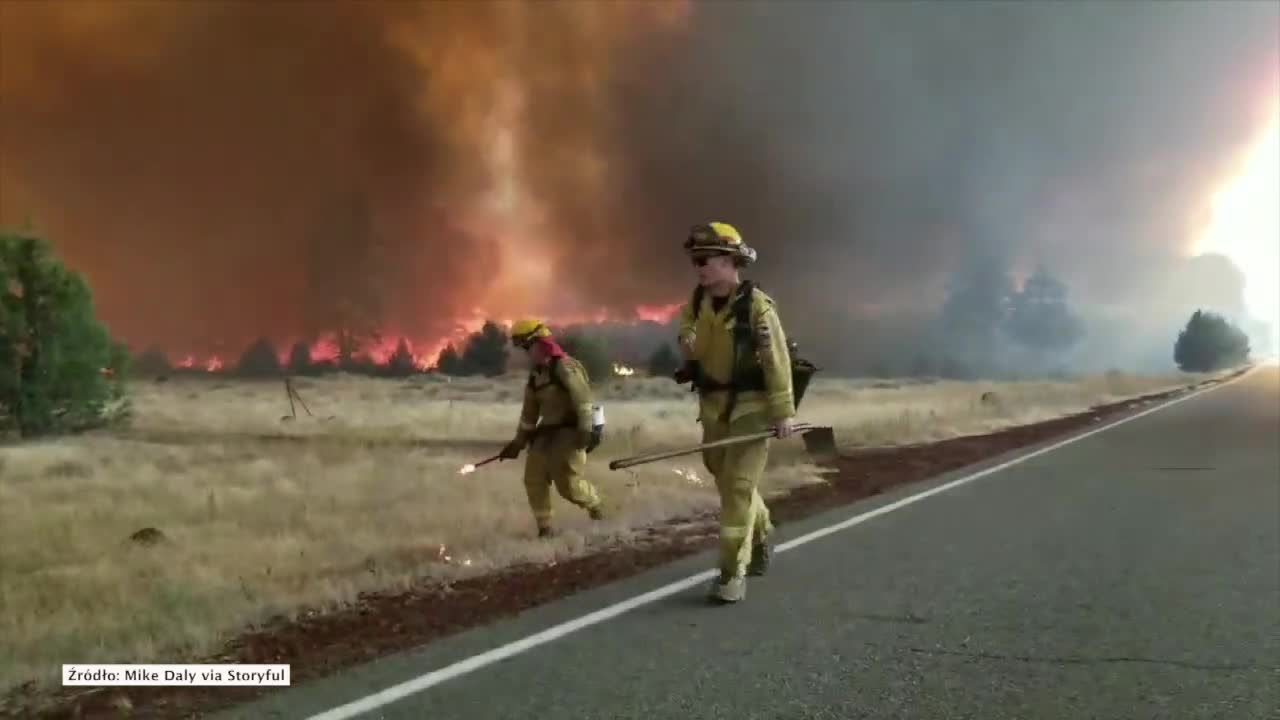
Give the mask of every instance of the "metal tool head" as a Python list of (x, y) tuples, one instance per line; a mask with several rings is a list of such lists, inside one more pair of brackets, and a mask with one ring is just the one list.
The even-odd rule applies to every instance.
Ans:
[(808, 455), (817, 463), (832, 463), (838, 458), (838, 452), (835, 441), (833, 428), (829, 426), (809, 426), (798, 431), (801, 435)]

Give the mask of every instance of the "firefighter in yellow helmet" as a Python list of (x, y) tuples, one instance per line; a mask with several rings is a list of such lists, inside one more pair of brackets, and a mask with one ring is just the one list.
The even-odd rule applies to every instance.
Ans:
[[(691, 301), (680, 314), (679, 346), (686, 362), (676, 374), (677, 382), (692, 382), (700, 395), (699, 420), (703, 425), (703, 442), (772, 429), (778, 439), (791, 436), (795, 415), (789, 347), (773, 299), (753, 284), (740, 278), (740, 270), (756, 261), (756, 252), (745, 244), (735, 228), (725, 223), (713, 222), (693, 228), (684, 246), (695, 266), (698, 282)], [(770, 560), (771, 516), (757, 488), (767, 462), (771, 438), (703, 451), (703, 462), (716, 481), (721, 503), (719, 576), (710, 587), (710, 599), (735, 603), (745, 596), (745, 575), (763, 575)]]
[(537, 320), (521, 320), (512, 326), (511, 335), (512, 344), (526, 351), (532, 363), (516, 435), (499, 454), (506, 459), (515, 459), (527, 447), (529, 451), (524, 470), (524, 484), (540, 537), (552, 535), (551, 485), (568, 501), (584, 509), (596, 520), (603, 518), (601, 495), (582, 475), (588, 454), (600, 443), (603, 427), (593, 425), (592, 401), (588, 375), (581, 363), (567, 354), (555, 341), (546, 325)]

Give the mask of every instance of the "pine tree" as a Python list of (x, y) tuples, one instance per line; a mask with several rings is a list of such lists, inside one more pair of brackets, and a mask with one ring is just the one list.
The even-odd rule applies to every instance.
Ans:
[(438, 357), (436, 367), (439, 372), (449, 375), (459, 375), (463, 374), (463, 368), (461, 358), (457, 350), (453, 344), (448, 344), (440, 353)]
[(82, 277), (56, 260), (45, 240), (28, 234), (0, 233), (0, 429), (16, 429), (24, 437), (79, 431), (128, 415), (128, 405), (125, 398), (125, 378), (129, 370), (129, 352), (123, 344), (114, 341), (95, 316), (92, 295)]
[(315, 373), (315, 368), (312, 361), (310, 346), (306, 342), (298, 341), (293, 346), (290, 352), (288, 363), (288, 370), (290, 374), (297, 375), (305, 375)]
[(462, 374), (473, 375), (483, 375), (489, 377), (499, 376), (506, 372), (508, 359), (507, 354), (508, 337), (500, 326), (492, 321), (486, 321), (480, 332), (472, 334), (462, 356)]
[(416, 362), (406, 340), (401, 338), (398, 343), (395, 351), (387, 361), (387, 373), (393, 376), (402, 377), (414, 374), (417, 370)]

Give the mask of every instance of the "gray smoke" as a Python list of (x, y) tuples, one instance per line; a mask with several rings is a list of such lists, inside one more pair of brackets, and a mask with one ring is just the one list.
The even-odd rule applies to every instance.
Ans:
[[(944, 351), (922, 335), (943, 305), (947, 281), (978, 256), (1024, 274), (1041, 261), (1065, 280), (1091, 331), (1089, 342), (1106, 348), (1114, 338), (1153, 334), (1167, 367), (1171, 362), (1170, 319), (1185, 320), (1195, 305), (1238, 305), (1239, 279), (1203, 282), (1187, 256), (1211, 193), (1258, 130), (1277, 91), (1277, 7), (1274, 3), (1123, 3), (912, 3), (719, 4), (698, 6), (691, 35), (632, 47), (632, 67), (617, 84), (612, 120), (617, 144), (615, 209), (635, 230), (630, 273), (654, 283), (686, 270), (674, 248), (689, 223), (713, 217), (733, 221), (762, 255), (755, 274), (778, 299), (795, 333), (834, 365), (862, 369), (882, 356)], [(1105, 364), (1150, 364), (1152, 350), (1145, 345), (1106, 355)], [(596, 275), (599, 294), (608, 294), (613, 279)], [(589, 225), (576, 234), (599, 237)]]

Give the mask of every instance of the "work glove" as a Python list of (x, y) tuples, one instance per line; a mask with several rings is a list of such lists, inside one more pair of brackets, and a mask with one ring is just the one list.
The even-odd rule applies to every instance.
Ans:
[(602, 440), (604, 426), (594, 426), (590, 432), (590, 438), (585, 447), (585, 452), (590, 453), (598, 447)]
[(513, 439), (503, 447), (499, 454), (499, 458), (506, 460), (507, 459), (514, 459), (518, 458), (522, 449), (522, 443), (517, 439)]

